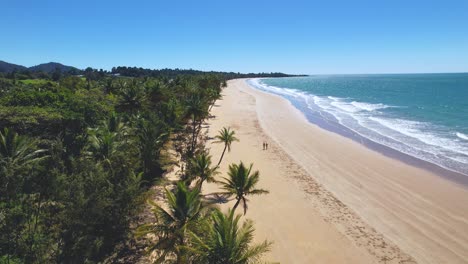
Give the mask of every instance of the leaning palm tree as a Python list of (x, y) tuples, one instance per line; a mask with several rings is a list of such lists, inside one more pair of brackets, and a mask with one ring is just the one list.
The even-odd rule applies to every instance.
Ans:
[(231, 129), (230, 128), (222, 127), (224, 128), (220, 130), (218, 135), (215, 138), (218, 140), (214, 142), (217, 143), (224, 143), (224, 148), (221, 156), (218, 162), (217, 166), (218, 168), (224, 156), (226, 149), (227, 149), (229, 153), (231, 149), (231, 144), (235, 141), (239, 141), (239, 139), (235, 137), (235, 131), (231, 131)]
[(251, 174), (253, 165), (252, 163), (248, 168), (241, 161), (239, 165), (235, 164), (229, 165), (228, 178), (224, 178), (224, 182), (221, 182), (224, 192), (220, 193), (226, 195), (230, 197), (235, 195), (236, 202), (233, 208), (234, 212), (239, 205), (242, 201), (244, 210), (244, 215), (246, 214), (247, 208), (247, 200), (246, 196), (255, 195), (265, 194), (269, 193), (267, 190), (255, 188), (259, 180), (259, 171), (256, 171)]
[(179, 182), (174, 193), (166, 189), (167, 207), (164, 208), (152, 202), (149, 203), (154, 206), (153, 212), (158, 222), (143, 225), (137, 228), (137, 236), (144, 236), (150, 234), (155, 236), (157, 241), (149, 247), (149, 252), (157, 251), (158, 255), (156, 263), (167, 263), (171, 261), (178, 263), (185, 263), (184, 255), (180, 248), (186, 245), (188, 235), (188, 231), (194, 229), (198, 222), (203, 215), (204, 208), (201, 201), (199, 189), (189, 190), (183, 183)]
[(242, 226), (239, 225), (240, 215), (234, 215), (234, 210), (230, 210), (226, 215), (216, 209), (212, 214), (210, 220), (205, 222), (204, 226), (198, 236), (195, 232), (190, 232), (191, 246), (185, 248), (191, 255), (191, 259), (193, 263), (212, 263), (235, 264), (242, 264), (257, 263), (262, 255), (270, 250), (271, 243), (266, 241), (256, 245), (251, 245), (254, 235), (255, 230), (251, 221), (247, 220), (243, 222)]
[(211, 165), (211, 156), (204, 152), (200, 154), (199, 154), (195, 157), (191, 159), (190, 166), (191, 167), (190, 171), (191, 177), (189, 178), (193, 179), (193, 177), (197, 177), (198, 181), (197, 185), (199, 190), (201, 190), (202, 186), (202, 185), (205, 181), (210, 182), (215, 182), (214, 176), (218, 173), (217, 171), (217, 167), (212, 168)]

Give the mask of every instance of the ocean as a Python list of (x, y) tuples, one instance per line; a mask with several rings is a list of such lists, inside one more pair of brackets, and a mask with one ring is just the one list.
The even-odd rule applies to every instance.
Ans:
[(468, 73), (454, 73), (452, 74), (393, 74), (359, 75), (323, 75), (303, 77), (254, 79), (247, 80), (250, 85), (264, 91), (282, 96), (289, 100), (308, 117), (311, 122), (319, 124), (327, 124), (324, 128), (335, 128), (331, 131), (343, 130), (372, 142), (429, 163), (434, 164), (442, 168), (468, 176)]

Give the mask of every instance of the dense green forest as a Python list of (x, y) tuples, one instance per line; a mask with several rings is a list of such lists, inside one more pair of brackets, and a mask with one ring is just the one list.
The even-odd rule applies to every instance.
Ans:
[[(254, 227), (250, 221), (239, 221), (240, 216), (234, 213), (238, 205), (246, 206), (246, 196), (268, 192), (255, 187), (260, 174), (242, 163), (230, 165), (229, 172), (221, 183), (226, 198), (236, 199), (236, 205), (231, 211), (223, 213), (204, 199), (200, 192), (203, 183), (214, 179), (221, 157), (216, 165), (212, 165), (210, 156), (205, 147), (202, 125), (209, 117), (209, 110), (220, 97), (227, 79), (246, 76), (227, 73), (209, 73), (175, 70), (149, 71), (121, 67), (114, 70), (121, 76), (88, 68), (78, 76), (58, 70), (50, 72), (11, 71), (0, 76), (0, 263), (100, 263), (116, 251), (116, 244), (150, 234), (157, 239), (148, 242), (149, 252), (156, 252), (158, 262), (195, 263), (252, 263), (269, 248), (270, 242), (252, 246)], [(165, 184), (163, 178), (165, 172), (173, 163), (186, 168), (178, 184), (166, 186), (167, 206), (152, 204), (156, 222), (144, 224), (135, 229), (131, 225), (144, 206), (150, 186)], [(232, 142), (237, 141), (234, 130), (223, 129), (216, 140), (230, 150)]]
[(210, 74), (219, 76), (226, 80), (228, 79), (241, 78), (270, 77), (282, 77), (303, 76), (305, 75), (294, 75), (277, 72), (273, 73), (249, 73), (210, 71), (204, 71), (189, 69), (147, 69), (139, 67), (129, 67), (123, 66), (113, 67), (110, 72), (102, 69), (94, 69), (90, 67), (83, 70), (73, 67), (54, 62), (45, 63), (34, 66), (28, 68), (24, 66), (1, 61), (0, 62), (0, 77), (22, 80), (36, 78), (41, 78), (59, 80), (57, 79), (63, 76), (85, 76), (89, 79), (95, 79), (110, 75), (114, 76), (137, 77), (175, 78), (175, 77), (183, 75), (189, 75), (193, 76)]

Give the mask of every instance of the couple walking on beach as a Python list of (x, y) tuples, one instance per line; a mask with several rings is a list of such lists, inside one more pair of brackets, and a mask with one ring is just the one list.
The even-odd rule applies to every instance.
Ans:
[(263, 142), (263, 150), (268, 150), (268, 143), (267, 142)]

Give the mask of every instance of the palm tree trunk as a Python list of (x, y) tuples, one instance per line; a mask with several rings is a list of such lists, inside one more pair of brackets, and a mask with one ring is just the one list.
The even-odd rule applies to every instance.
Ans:
[(219, 161), (216, 167), (220, 167), (219, 166), (222, 160), (224, 155), (227, 148), (227, 144), (225, 144), (225, 146)]
[(204, 119), (200, 120), (196, 130), (195, 139), (193, 149), (195, 150), (198, 140), (199, 135), (201, 130), (201, 127), (204, 121)]
[(235, 211), (239, 204), (242, 198), (239, 198), (235, 204), (233, 208), (233, 211)]
[(210, 106), (208, 111), (210, 112), (213, 106), (215, 105), (216, 101), (216, 99)]
[[(179, 264), (183, 264), (184, 262), (184, 261), (181, 250), (179, 249), (177, 249), (176, 259), (176, 263)], [(181, 237), (180, 238), (179, 246), (183, 247), (185, 244), (184, 238), (183, 236)]]
[(202, 185), (205, 179), (201, 179), (198, 185), (198, 189), (201, 193)]
[[(34, 226), (33, 231), (31, 235), (34, 236), (34, 235), (37, 231), (38, 224), (38, 220), (41, 208), (42, 197), (42, 193), (39, 193), (39, 197), (38, 206), (36, 213), (34, 222)], [(33, 238), (31, 238), (30, 242), (29, 253), (29, 254), (32, 258), (33, 252), (32, 254), (33, 248), (34, 242), (35, 242)]]
[(194, 151), (195, 142), (196, 132), (196, 124), (195, 117), (193, 117), (192, 126), (192, 136), (191, 149), (190, 151), (192, 155)]

